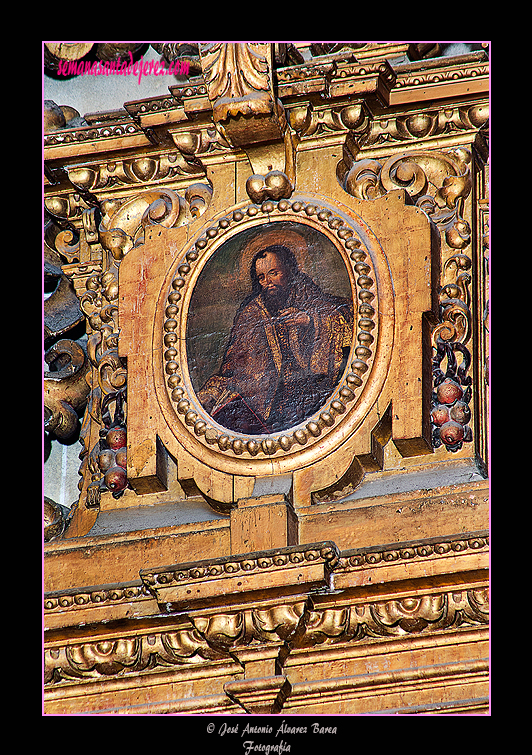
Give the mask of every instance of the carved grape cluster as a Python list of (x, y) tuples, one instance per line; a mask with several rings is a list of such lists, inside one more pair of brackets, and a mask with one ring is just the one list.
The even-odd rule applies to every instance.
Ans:
[[(104, 426), (100, 431), (100, 438), (91, 454), (95, 480), (90, 486), (88, 498), (88, 505), (98, 505), (101, 492), (111, 492), (114, 498), (119, 498), (124, 492), (128, 486), (127, 473), (127, 433), (123, 410), (123, 392), (119, 391), (113, 394), (108, 394), (102, 403), (102, 418)], [(109, 410), (109, 405), (112, 401), (116, 404), (112, 419)]]
[(126, 466), (126, 431), (124, 427), (118, 426), (114, 426), (103, 432), (103, 437), (100, 441), (100, 450), (98, 456), (98, 466), (100, 470), (104, 475), (104, 484), (107, 490), (111, 491), (115, 495), (123, 492), (127, 485)]
[[(445, 342), (438, 340), (436, 355), (433, 361), (433, 368), (434, 390), (432, 396), (431, 420), (433, 427), (433, 444), (435, 448), (444, 444), (449, 451), (455, 452), (462, 448), (463, 443), (472, 441), (472, 432), (468, 424), (471, 417), (471, 412), (468, 404), (471, 398), (471, 378), (466, 374), (469, 366), (470, 358), (469, 352), (462, 344)], [(463, 358), (462, 363), (458, 366), (454, 351), (461, 351)], [(447, 358), (447, 368), (445, 374), (440, 366), (445, 357)]]

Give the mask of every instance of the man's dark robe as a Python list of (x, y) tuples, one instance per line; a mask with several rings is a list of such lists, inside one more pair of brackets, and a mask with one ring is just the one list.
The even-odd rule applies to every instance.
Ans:
[(350, 300), (325, 294), (306, 274), (299, 272), (293, 278), (283, 310), (296, 310), (307, 314), (311, 320), (309, 325), (288, 326), (282, 315), (272, 315), (265, 294), (261, 293), (245, 301), (235, 317), (228, 345), (219, 372), (208, 380), (198, 394), (202, 405), (217, 422), (229, 430), (249, 434), (264, 434), (284, 430), (301, 422), (320, 408), (337, 385), (345, 366), (353, 335), (353, 308)]

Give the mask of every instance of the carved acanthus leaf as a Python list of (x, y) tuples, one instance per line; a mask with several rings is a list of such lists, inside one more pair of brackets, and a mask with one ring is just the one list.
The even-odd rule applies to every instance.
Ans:
[(457, 626), (487, 624), (489, 619), (487, 589), (482, 589), (432, 595), (416, 596), (382, 602), (363, 604), (336, 609), (320, 609), (311, 612), (305, 627), (305, 633), (298, 638), (297, 646), (301, 647), (350, 641), (358, 641), (368, 638), (403, 636), (407, 634), (446, 629)]
[(269, 43), (209, 43), (200, 45), (200, 50), (203, 73), (208, 89), (209, 98), (213, 104), (213, 117), (215, 122), (222, 121), (230, 116), (266, 114), (272, 113), (274, 105), (270, 88), (271, 47)]
[[(471, 153), (463, 147), (444, 152), (421, 151), (391, 156), (382, 162), (371, 158), (357, 159), (359, 148), (352, 137), (346, 141), (343, 160), (338, 167), (338, 176), (346, 191), (359, 199), (372, 200), (390, 191), (401, 188), (408, 192), (415, 204), (425, 212), (439, 230), (446, 244), (455, 253), (444, 262), (443, 277), (454, 271), (454, 280), (440, 287), (440, 322), (433, 328), (432, 339), (435, 353), (433, 365), (434, 392), (432, 398), (433, 446), (438, 447), (443, 442), (450, 451), (459, 451), (463, 443), (472, 441), (472, 433), (468, 424), (471, 414), (468, 405), (471, 398), (471, 378), (466, 374), (471, 358), (465, 345), (471, 337), (470, 282), (471, 259), (462, 251), (471, 242), (471, 227), (464, 217), (464, 204), (471, 191)], [(456, 352), (461, 354), (462, 364), (457, 367)], [(447, 371), (443, 372), (441, 364), (447, 358)]]
[(63, 506), (57, 503), (51, 499), (45, 496), (44, 498), (43, 517), (43, 536), (44, 542), (49, 542), (60, 538), (65, 530), (66, 522), (68, 514), (68, 510)]
[[(57, 253), (45, 244), (44, 249), (44, 280), (46, 293), (43, 308), (44, 332), (45, 343), (49, 339), (64, 335), (83, 320), (83, 314), (80, 309), (79, 302), (71, 283), (62, 270), (62, 261)], [(71, 233), (67, 231), (58, 234), (55, 240), (56, 246), (59, 239), (60, 246), (65, 233)]]
[(74, 433), (78, 427), (78, 414), (84, 408), (89, 392), (89, 387), (85, 379), (89, 366), (88, 361), (82, 347), (74, 341), (67, 339), (62, 339), (55, 344), (46, 352), (45, 359), (51, 369), (44, 374), (44, 428), (61, 440), (68, 440)]
[(248, 610), (232, 613), (203, 617), (197, 617), (192, 620), (197, 630), (205, 640), (213, 649), (221, 650), (228, 652), (235, 648), (248, 645), (254, 642), (279, 642), (291, 639), (295, 633), (305, 609), (305, 602), (293, 604), (281, 605), (266, 609)]
[(184, 142), (183, 151), (151, 156), (144, 156), (120, 160), (107, 161), (89, 166), (73, 166), (67, 168), (68, 177), (70, 182), (75, 188), (84, 193), (91, 192), (96, 194), (103, 189), (113, 189), (132, 186), (144, 186), (151, 183), (156, 184), (183, 176), (203, 174), (202, 166), (188, 154)]
[(45, 684), (52, 684), (67, 680), (84, 679), (88, 680), (92, 679), (140, 672), (157, 667), (171, 667), (176, 665), (220, 658), (220, 654), (212, 650), (193, 628), (181, 628), (174, 631), (155, 633), (144, 636), (128, 637), (84, 643), (64, 647), (54, 648), (45, 651)]

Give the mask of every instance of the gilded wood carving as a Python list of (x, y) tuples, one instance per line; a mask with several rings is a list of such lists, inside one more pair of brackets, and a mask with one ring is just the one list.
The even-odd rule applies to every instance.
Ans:
[[(488, 268), (487, 57), (482, 44), (454, 58), (439, 43), (160, 43), (150, 45), (182, 74), (163, 95), (127, 102), (116, 112), (82, 115), (70, 106), (45, 102), (45, 430), (57, 442), (81, 441), (79, 499), (71, 511), (45, 498), (45, 701), (50, 713), (335, 713), (484, 711), (487, 705), (489, 592), (488, 583), (487, 483), (477, 473), (487, 461)], [(46, 43), (44, 64), (50, 77), (78, 76), (95, 62), (141, 61), (151, 43)]]
[(195, 617), (187, 627), (142, 635), (68, 645), (47, 650), (45, 657), (45, 684), (51, 685), (70, 680), (87, 680), (131, 675), (143, 671), (150, 671), (223, 659), (254, 643), (273, 643), (291, 650), (344, 643), (366, 642), (372, 639), (400, 638), (452, 628), (482, 626), (488, 624), (488, 590), (484, 588), (462, 592), (452, 592), (414, 596), (402, 599), (362, 604), (340, 608), (313, 610), (303, 602), (234, 613)]
[[(319, 668), (329, 653), (330, 664), (339, 659), (345, 668), (356, 668), (357, 657), (374, 664), (400, 658), (408, 644), (410, 654), (429, 650), (432, 665), (423, 667), (429, 687), (434, 679), (434, 659), (446, 643), (458, 643), (463, 651), (468, 642), (482, 652), (489, 615), (489, 595), (480, 570), (487, 566), (487, 533), (479, 532), (466, 538), (457, 536), (340, 553), (333, 543), (318, 543), (251, 554), (143, 570), (140, 582), (46, 595), (45, 610), (51, 623), (57, 613), (70, 622), (95, 619), (95, 612), (116, 617), (127, 614), (153, 613), (155, 600), (159, 613), (157, 625), (149, 626), (141, 622), (102, 625), (91, 637), (50, 638), (45, 653), (45, 684), (50, 703), (88, 692), (102, 694), (101, 706), (120, 706), (131, 682), (140, 672), (151, 693), (154, 684), (164, 686), (170, 671), (174, 692), (191, 673), (204, 692), (205, 679), (210, 678), (210, 693), (215, 689), (249, 713), (289, 711), (292, 704), (314, 705), (313, 697), (298, 687), (298, 666), (304, 658), (316, 688), (326, 689), (329, 677), (315, 676), (314, 661)], [(456, 674), (464, 684), (470, 683), (473, 672), (485, 681), (487, 669), (486, 659), (478, 656), (438, 668), (448, 684)], [(396, 668), (379, 671), (378, 687), (389, 695), (401, 681)], [(448, 561), (453, 555), (463, 569), (460, 585), (448, 571)], [(397, 579), (397, 593), (380, 594), (384, 583)], [(409, 563), (409, 582), (398, 574)], [(432, 589), (426, 589), (427, 570), (433, 574)], [(228, 607), (226, 594), (236, 596), (236, 605)], [(297, 574), (298, 592), (290, 590)], [(106, 689), (116, 695), (106, 703)], [(193, 700), (192, 710), (198, 711), (199, 700)], [(341, 584), (341, 591), (323, 588)], [(181, 701), (173, 703), (176, 710), (183, 710)], [(369, 576), (382, 588), (376, 591)]]
[[(295, 192), (289, 199), (242, 204), (218, 216), (187, 243), (164, 276), (156, 312), (153, 350), (143, 347), (144, 359), (137, 358), (138, 344), (129, 340), (133, 332), (126, 326), (122, 332), (123, 354), (130, 353), (128, 376), (149, 358), (158, 402), (148, 404), (163, 415), (168, 428), (157, 431), (162, 442), (179, 460), (182, 446), (187, 456), (225, 475), (248, 478), (303, 469), (341, 448), (367, 420), (368, 429), (357, 437), (347, 468), (352, 469), (353, 456), (359, 456), (362, 464), (374, 464), (371, 435), (378, 421), (371, 413), (377, 400), (386, 401), (382, 414), (393, 397), (391, 386), (386, 400), (381, 393), (390, 371), (393, 341), (397, 360), (411, 338), (422, 338), (423, 315), (433, 308), (431, 261), (434, 252), (429, 225), (423, 215), (405, 205), (399, 194), (393, 208), (418, 229), (416, 243), (409, 242), (408, 258), (389, 260), (374, 230), (346, 205)], [(304, 293), (292, 290), (288, 316), (299, 312), (300, 323), (287, 328), (271, 320), (257, 277), (253, 294), (253, 256), (283, 239), (285, 248), (298, 247), (293, 276)], [(394, 396), (395, 407), (389, 432), (406, 455), (431, 447), (427, 422), (430, 400), (412, 380), (411, 389)], [(401, 344), (392, 288), (399, 283), (389, 275), (393, 267), (405, 282), (416, 258), (422, 260), (427, 273), (411, 292), (416, 292), (403, 316), (409, 318), (409, 334)], [(309, 395), (295, 389), (301, 413), (282, 416), (282, 384), (287, 355), (291, 360), (292, 380), (303, 375)], [(167, 241), (158, 233), (123, 260), (121, 270), (133, 281), (147, 245), (151, 246), (150, 259), (162, 259), (161, 244), (176, 248), (176, 240)], [(233, 297), (217, 320), (217, 331), (213, 334), (212, 309), (209, 321), (207, 298), (212, 302), (212, 279), (224, 305), (226, 294)], [(252, 340), (238, 331), (250, 327), (258, 344), (252, 351), (254, 360), (263, 359), (264, 365), (247, 368), (239, 344)], [(139, 309), (139, 289), (124, 283), (123, 320), (127, 324), (129, 308)], [(384, 234), (392, 239), (391, 215), (374, 209), (372, 222), (388, 227)], [(415, 414), (399, 410), (402, 401), (418, 400)], [(257, 384), (246, 395), (246, 371), (250, 369)], [(131, 446), (145, 442), (144, 428), (139, 428)], [(210, 497), (222, 503), (235, 502), (225, 494)], [(277, 413), (277, 425), (267, 426), (271, 410)], [(246, 296), (247, 300), (231, 330), (231, 322)], [(312, 265), (325, 282), (316, 285)], [(155, 279), (148, 287), (151, 302), (156, 286)], [(419, 360), (425, 359), (427, 346), (419, 350)], [(151, 360), (160, 348), (162, 361)], [(145, 476), (131, 471), (130, 480)], [(307, 301), (310, 314), (299, 308)], [(287, 345), (283, 355), (281, 340), (285, 336)], [(234, 411), (240, 419), (228, 417)]]
[[(256, 478), (290, 472), (300, 501), (336, 500), (354, 489), (367, 471), (382, 467), (383, 449), (391, 438), (403, 456), (422, 455), (442, 446), (454, 453), (472, 442), (474, 387), (472, 383), (472, 303), (471, 201), (473, 154), (483, 153), (478, 134), (487, 121), (486, 105), (473, 99), (442, 108), (430, 103), (389, 113), (375, 105), (423, 86), (454, 91), (469, 77), (479, 83), (487, 72), (481, 53), (471, 54), (459, 70), (454, 60), (438, 67), (439, 79), (430, 66), (412, 79), (416, 64), (391, 67), (385, 58), (391, 47), (360, 45), (313, 49), (320, 58), (304, 63), (293, 46), (248, 43), (160, 45), (168, 60), (185, 55), (200, 76), (170, 89), (169, 97), (125, 105), (128, 116), (111, 123), (96, 118), (81, 128), (54, 127), (46, 137), (52, 179), (56, 156), (75, 147), (82, 137), (103, 145), (121, 142), (111, 159), (69, 160), (65, 168), (71, 190), (47, 191), (46, 208), (62, 229), (53, 243), (67, 263), (88, 326), (89, 410), (83, 422), (82, 505), (97, 510), (102, 492), (117, 497), (132, 485), (137, 493), (165, 488), (160, 459), (164, 447), (178, 460), (179, 481), (222, 508), (250, 495)], [(298, 248), (287, 307), (271, 316), (262, 293), (255, 297), (247, 252), (261, 233), (300, 233), (308, 252), (287, 241), (284, 246)], [(253, 360), (238, 373), (247, 328), (254, 333)], [(414, 223), (419, 244), (414, 253), (395, 249), (401, 242), (411, 244), (413, 208), (422, 211)], [(109, 445), (106, 434), (120, 426), (129, 455)], [(405, 307), (416, 265), (425, 268), (423, 283)], [(213, 279), (216, 283), (219, 319), (212, 301)], [(153, 418), (148, 438), (143, 417)], [(396, 234), (387, 207), (394, 207)], [(323, 102), (309, 95), (326, 91)]]

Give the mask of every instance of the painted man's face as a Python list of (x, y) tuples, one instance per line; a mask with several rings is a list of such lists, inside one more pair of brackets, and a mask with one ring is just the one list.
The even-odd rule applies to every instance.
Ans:
[(264, 257), (256, 260), (256, 272), (259, 283), (263, 291), (270, 296), (276, 296), (286, 289), (290, 279), (289, 271), (279, 259), (275, 253), (269, 252)]

